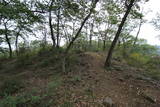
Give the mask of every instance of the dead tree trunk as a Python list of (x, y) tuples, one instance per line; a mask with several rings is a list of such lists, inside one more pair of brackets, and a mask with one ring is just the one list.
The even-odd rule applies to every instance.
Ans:
[(113, 41), (111, 45), (105, 62), (105, 67), (110, 67), (111, 66), (111, 62), (112, 54), (117, 42), (121, 32), (124, 24), (126, 20), (128, 15), (129, 15), (130, 12), (135, 0), (131, 0), (129, 4), (128, 6), (127, 4), (127, 9), (125, 13), (119, 26), (117, 32)]

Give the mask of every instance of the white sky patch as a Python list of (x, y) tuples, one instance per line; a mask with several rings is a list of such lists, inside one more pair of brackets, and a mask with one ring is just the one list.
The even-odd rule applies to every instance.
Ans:
[(144, 19), (148, 20), (148, 22), (142, 25), (142, 27), (140, 33), (139, 38), (143, 38), (147, 40), (149, 44), (154, 45), (160, 45), (160, 41), (156, 36), (160, 35), (160, 31), (155, 30), (154, 26), (150, 23), (149, 22), (156, 17), (156, 13), (160, 12), (160, 8), (159, 3), (160, 5), (160, 0), (149, 0), (149, 2), (147, 2), (144, 6), (144, 11), (146, 14), (144, 18)]

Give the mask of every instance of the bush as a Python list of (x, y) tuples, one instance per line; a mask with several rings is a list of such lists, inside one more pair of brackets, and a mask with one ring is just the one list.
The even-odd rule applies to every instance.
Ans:
[(128, 63), (129, 64), (137, 67), (141, 67), (149, 61), (149, 57), (143, 55), (139, 53), (134, 53), (130, 54), (128, 59), (126, 59)]
[(22, 88), (23, 88), (23, 83), (20, 81), (16, 79), (8, 79), (4, 81), (0, 89), (0, 94), (1, 96), (10, 95), (18, 91)]
[(17, 67), (24, 67), (26, 65), (30, 65), (31, 63), (30, 55), (28, 54), (24, 54), (20, 55), (17, 59), (17, 62), (16, 63)]
[(78, 82), (82, 80), (81, 76), (77, 75), (72, 78), (72, 82)]
[(151, 70), (147, 72), (146, 75), (147, 76), (155, 80), (160, 80), (160, 72), (158, 71)]
[(68, 101), (64, 102), (60, 107), (74, 107), (74, 103), (70, 102), (66, 102)]
[(7, 96), (3, 98), (0, 102), (0, 107), (37, 107), (35, 106), (42, 107), (48, 107), (46, 106), (41, 106), (41, 103), (42, 97), (38, 96), (34, 96), (30, 95), (32, 96), (28, 95), (28, 96), (23, 95), (21, 96)]
[(148, 68), (151, 69), (159, 70), (160, 68), (160, 57), (154, 57), (150, 58), (150, 59), (147, 64)]

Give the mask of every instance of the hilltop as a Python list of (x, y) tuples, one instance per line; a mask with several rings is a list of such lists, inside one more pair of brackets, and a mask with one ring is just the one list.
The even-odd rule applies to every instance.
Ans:
[[(65, 73), (61, 71), (61, 58), (55, 55), (53, 56), (47, 52), (48, 53), (39, 54), (39, 56), (35, 56), (29, 57), (24, 61), (25, 66), (23, 64), (17, 68), (16, 67), (19, 61), (16, 59), (8, 61), (4, 60), (1, 66), (0, 74), (1, 98), (0, 105), (12, 107), (16, 104), (16, 107), (25, 107), (23, 106), (32, 107), (38, 106), (41, 107), (103, 107), (110, 107), (114, 106), (121, 107), (160, 107), (160, 81), (151, 78), (144, 75), (145, 71), (142, 69), (130, 66), (124, 61), (114, 58), (112, 67), (107, 69), (104, 68), (104, 64), (105, 54), (101, 52), (84, 52), (72, 54), (70, 56), (67, 63), (67, 70)], [(4, 96), (2, 92), (8, 92), (9, 96)], [(10, 64), (10, 68), (6, 67)], [(7, 83), (9, 85), (4, 85)]]

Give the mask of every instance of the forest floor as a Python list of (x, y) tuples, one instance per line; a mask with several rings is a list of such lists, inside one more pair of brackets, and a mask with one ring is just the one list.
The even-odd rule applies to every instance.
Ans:
[[(154, 80), (150, 78), (143, 75), (145, 71), (142, 69), (129, 66), (125, 61), (113, 60), (113, 67), (109, 69), (104, 69), (105, 55), (102, 53), (90, 52), (81, 53), (76, 55), (78, 58), (77, 64), (76, 62), (71, 69), (72, 71), (65, 74), (57, 74), (53, 72), (55, 68), (53, 67), (49, 67), (40, 69), (32, 70), (28, 69), (24, 69), (25, 72), (18, 72), (16, 75), (17, 78), (25, 79), (25, 83), (26, 85), (24, 89), (14, 95), (16, 96), (25, 92), (29, 92), (34, 89), (38, 95), (40, 93), (45, 94), (48, 86), (53, 87), (57, 84), (51, 84), (55, 81), (58, 84), (60, 84), (59, 79), (62, 84), (54, 90), (50, 87), (51, 91), (47, 91), (47, 92), (54, 93), (55, 97), (51, 96), (44, 99), (43, 100), (53, 99), (55, 101), (48, 107), (107, 107), (160, 107), (160, 81)], [(0, 73), (0, 77), (4, 77), (5, 73)], [(14, 75), (13, 73), (9, 76)]]

